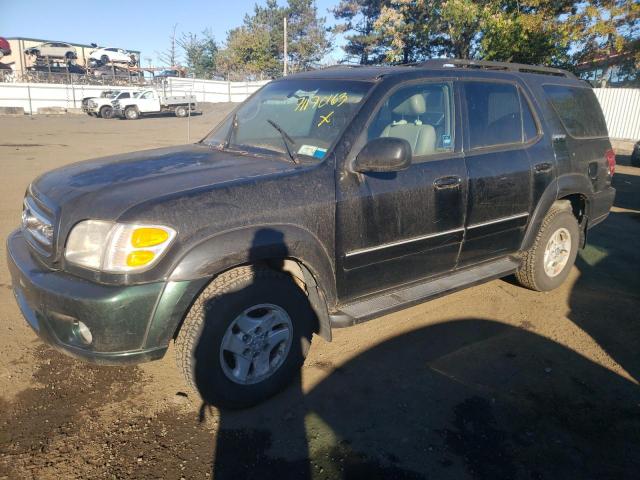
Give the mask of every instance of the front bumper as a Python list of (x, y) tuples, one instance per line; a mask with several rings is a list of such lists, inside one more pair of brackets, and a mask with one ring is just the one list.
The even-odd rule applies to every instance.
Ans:
[[(21, 232), (16, 230), (7, 239), (7, 254), (14, 295), (25, 319), (43, 340), (57, 349), (72, 356), (96, 363), (109, 364), (137, 363), (162, 358), (168, 346), (169, 338), (156, 336), (158, 342), (149, 347), (148, 335), (153, 323), (155, 312), (165, 289), (166, 281), (140, 285), (120, 286), (99, 285), (63, 272), (50, 270), (34, 259)], [(82, 322), (91, 330), (92, 340), (88, 346), (78, 336), (78, 322)]]

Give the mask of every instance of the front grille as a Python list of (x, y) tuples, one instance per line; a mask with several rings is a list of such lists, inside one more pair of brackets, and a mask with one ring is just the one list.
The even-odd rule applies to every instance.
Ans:
[(32, 196), (27, 196), (24, 200), (22, 216), (22, 229), (28, 242), (41, 254), (47, 257), (51, 256), (53, 252), (54, 228), (51, 214), (39, 205)]

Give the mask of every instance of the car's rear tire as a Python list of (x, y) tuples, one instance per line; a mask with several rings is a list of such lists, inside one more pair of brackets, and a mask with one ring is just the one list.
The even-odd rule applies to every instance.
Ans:
[(105, 119), (109, 119), (113, 118), (114, 112), (112, 107), (107, 105), (106, 105), (102, 107), (101, 106), (99, 113), (100, 117), (104, 118)]
[(191, 391), (205, 402), (223, 408), (245, 408), (259, 403), (284, 389), (299, 372), (308, 351), (315, 323), (315, 316), (304, 293), (288, 274), (260, 266), (244, 266), (223, 273), (214, 279), (197, 299), (187, 314), (176, 340), (176, 360)]
[(187, 107), (183, 106), (177, 106), (175, 109), (174, 114), (175, 112), (176, 117), (186, 117), (188, 114)]
[(135, 106), (128, 106), (124, 111), (124, 115), (125, 119), (130, 120), (135, 120), (139, 118), (140, 114), (138, 110)]
[(561, 285), (567, 277), (576, 259), (580, 236), (580, 228), (571, 208), (570, 202), (558, 202), (553, 205), (543, 220), (533, 245), (529, 250), (522, 252), (522, 262), (516, 273), (516, 278), (521, 285), (527, 288), (538, 291), (550, 291)]

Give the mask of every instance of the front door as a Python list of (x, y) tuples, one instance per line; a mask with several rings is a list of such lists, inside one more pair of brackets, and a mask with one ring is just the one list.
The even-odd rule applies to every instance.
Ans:
[(381, 137), (394, 137), (406, 139), (412, 147), (413, 157), (412, 164), (407, 170), (390, 173), (371, 173), (357, 174), (346, 169), (338, 174), (336, 251), (337, 257), (338, 294), (342, 303), (364, 295), (395, 287), (445, 272), (454, 268), (463, 236), (467, 189), (467, 177), (460, 135), (456, 134), (456, 126), (460, 124), (458, 103), (455, 99), (453, 82), (442, 81), (405, 84), (393, 90), (380, 103), (357, 144), (362, 146), (366, 141)]
[(531, 161), (528, 151), (539, 139), (539, 128), (521, 88), (512, 82), (469, 80), (461, 83), (461, 90), (464, 94), (466, 132), (465, 147), (469, 181), (469, 195), (465, 237), (458, 263), (460, 267), (509, 254), (519, 250), (529, 218), (532, 201), (532, 172)]

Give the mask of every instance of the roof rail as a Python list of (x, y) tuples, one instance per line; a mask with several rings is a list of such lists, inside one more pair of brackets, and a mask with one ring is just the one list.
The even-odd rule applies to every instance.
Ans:
[(577, 78), (571, 72), (556, 68), (523, 64), (516, 63), (476, 60), (470, 60), (444, 58), (440, 59), (432, 59), (412, 65), (422, 67), (447, 68), (458, 68), (481, 69), (516, 72), (523, 73), (532, 73), (556, 76), (570, 78)]

